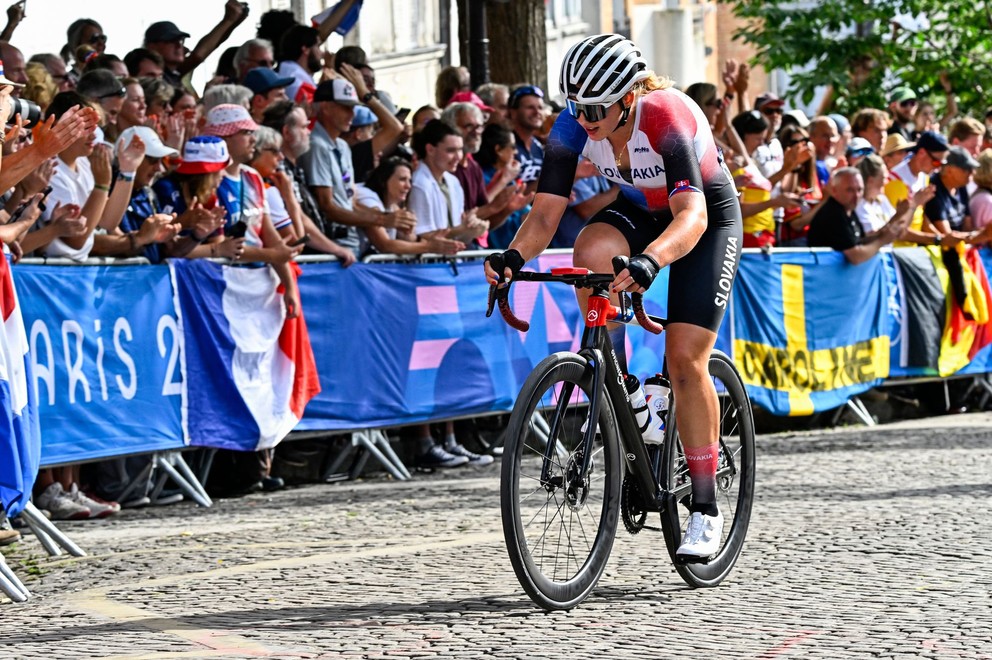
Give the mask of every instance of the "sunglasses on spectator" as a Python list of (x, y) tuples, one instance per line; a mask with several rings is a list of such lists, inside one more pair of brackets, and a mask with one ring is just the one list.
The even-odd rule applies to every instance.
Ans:
[(88, 39), (88, 43), (92, 44), (101, 43), (105, 43), (108, 38), (106, 34), (98, 33), (93, 35)]
[(470, 123), (459, 126), (460, 130), (466, 133), (472, 133), (480, 131), (484, 129), (484, 125), (474, 123)]
[(946, 164), (947, 162), (946, 158), (939, 158), (932, 153), (928, 150), (925, 150), (931, 159), (931, 165), (934, 167), (940, 167)]
[(521, 98), (528, 95), (535, 96), (541, 99), (544, 99), (544, 93), (539, 87), (531, 85), (525, 85), (513, 91), (510, 96), (508, 104), (510, 108), (516, 108), (518, 105)]
[(126, 88), (122, 87), (115, 91), (104, 94), (97, 97), (99, 100), (118, 97), (125, 97), (127, 93)]
[(723, 107), (723, 103), (722, 99), (715, 99), (705, 104), (708, 106), (719, 109)]
[(906, 99), (899, 103), (900, 107), (906, 108), (915, 106), (918, 102), (917, 99)]
[(272, 69), (276, 63), (272, 60), (261, 59), (257, 60), (247, 60), (252, 63), (256, 66), (261, 67)]
[(786, 149), (787, 148), (794, 146), (798, 144), (802, 144), (809, 143), (811, 140), (807, 137), (800, 137), (794, 139), (787, 142), (783, 145)]
[(586, 121), (594, 123), (605, 119), (612, 104), (607, 106), (594, 104), (584, 104), (578, 103), (566, 98), (566, 108), (573, 117), (577, 118), (581, 115), (585, 116)]
[(771, 108), (763, 108), (761, 111), (764, 115), (783, 114), (783, 107), (773, 107)]
[(859, 158), (868, 156), (875, 153), (874, 148), (861, 148), (854, 150), (849, 150), (847, 153), (848, 157), (853, 158)]

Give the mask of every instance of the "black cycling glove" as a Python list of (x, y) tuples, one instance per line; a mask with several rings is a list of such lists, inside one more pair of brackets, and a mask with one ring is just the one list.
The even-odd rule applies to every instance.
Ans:
[(513, 276), (517, 274), (525, 264), (525, 262), (520, 253), (514, 249), (510, 249), (500, 253), (493, 253), (486, 257), (485, 261), (489, 263), (493, 270), (497, 273), (500, 282), (504, 282), (504, 274), (505, 268), (510, 268)]
[(639, 254), (629, 259), (627, 269), (634, 281), (641, 287), (646, 290), (650, 287), (654, 280), (660, 270), (660, 266), (651, 256), (644, 254)]

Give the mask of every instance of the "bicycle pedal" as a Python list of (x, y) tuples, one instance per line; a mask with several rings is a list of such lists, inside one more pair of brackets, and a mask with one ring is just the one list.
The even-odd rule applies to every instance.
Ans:
[(701, 557), (686, 555), (676, 555), (675, 563), (680, 565), (697, 564), (707, 564), (711, 561), (712, 557)]

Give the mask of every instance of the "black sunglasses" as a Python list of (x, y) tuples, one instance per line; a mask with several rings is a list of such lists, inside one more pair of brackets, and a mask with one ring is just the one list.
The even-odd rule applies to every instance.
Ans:
[(573, 117), (578, 118), (583, 114), (588, 122), (599, 122), (606, 118), (609, 109), (613, 104), (608, 105), (586, 104), (578, 103), (566, 98), (566, 107), (568, 111)]
[(787, 148), (800, 144), (809, 143), (811, 140), (807, 136), (803, 138), (797, 138), (790, 141), (782, 145)]
[(906, 99), (899, 103), (900, 107), (906, 108), (914, 106), (918, 104), (917, 99)]
[(107, 40), (107, 35), (100, 33), (98, 33), (93, 35), (89, 38), (88, 43), (92, 44), (101, 43), (105, 43)]

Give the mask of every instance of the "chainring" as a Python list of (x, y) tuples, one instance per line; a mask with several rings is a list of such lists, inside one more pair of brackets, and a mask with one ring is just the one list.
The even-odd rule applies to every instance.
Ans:
[(632, 535), (636, 534), (644, 528), (648, 513), (644, 505), (638, 488), (629, 474), (625, 474), (622, 485), (621, 500), (621, 516), (625, 529)]

